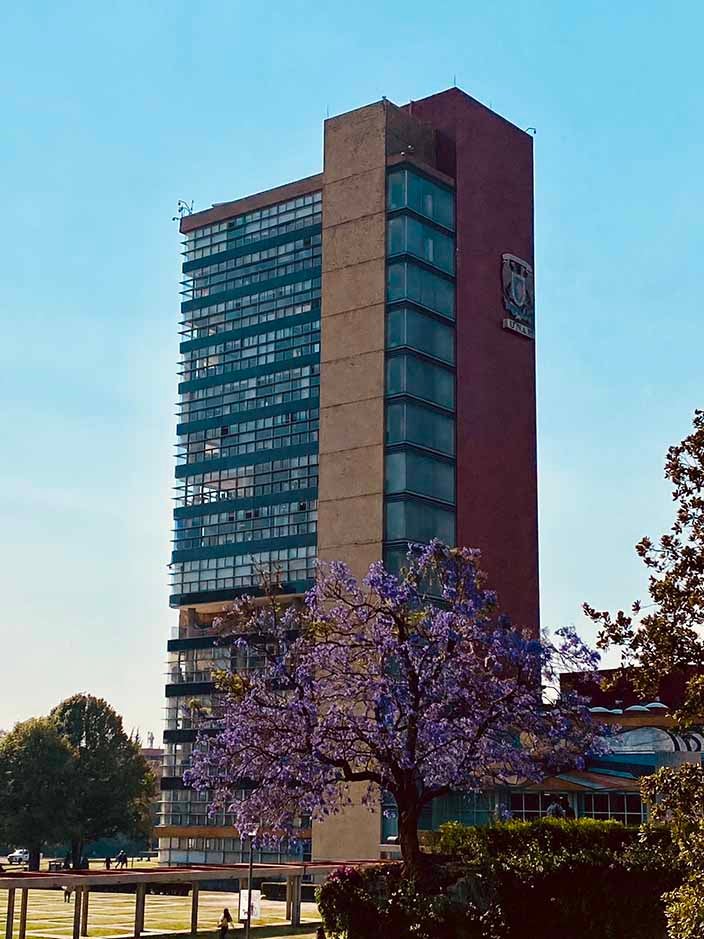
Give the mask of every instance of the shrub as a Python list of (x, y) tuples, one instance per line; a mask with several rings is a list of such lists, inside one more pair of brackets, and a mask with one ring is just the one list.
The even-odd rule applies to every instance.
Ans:
[(545, 870), (586, 863), (610, 863), (638, 838), (637, 830), (627, 828), (617, 822), (587, 819), (567, 820), (546, 818), (533, 822), (511, 821), (483, 827), (468, 827), (454, 821), (441, 826), (435, 850), (444, 855), (458, 855), (468, 864), (514, 870)]
[(451, 883), (440, 864), (434, 866), (435, 880), (431, 891), (425, 883), (425, 892), (417, 883), (403, 878), (401, 865), (397, 863), (362, 868), (342, 867), (335, 871), (317, 890), (316, 897), (327, 935), (333, 939), (368, 939), (385, 936), (389, 939), (404, 939), (411, 936), (415, 939), (500, 939), (503, 935), (494, 910), (479, 893), (472, 895), (472, 890), (460, 882)]
[(661, 828), (628, 829), (618, 823), (587, 820), (569, 821), (548, 819), (533, 823), (509, 822), (483, 828), (467, 828), (454, 822), (441, 827), (421, 885), (403, 879), (401, 864), (377, 865), (363, 869), (341, 868), (318, 890), (318, 901), (329, 936), (350, 939), (370, 939), (374, 937), (433, 939), (590, 939), (664, 939), (666, 933), (662, 894), (680, 887), (682, 880), (669, 830)]

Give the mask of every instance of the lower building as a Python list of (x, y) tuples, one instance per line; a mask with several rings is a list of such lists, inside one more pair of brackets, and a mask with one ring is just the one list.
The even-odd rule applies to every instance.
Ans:
[[(574, 817), (617, 821), (634, 827), (647, 820), (647, 810), (641, 800), (640, 787), (642, 779), (664, 766), (676, 766), (683, 763), (701, 763), (704, 752), (704, 729), (696, 728), (685, 732), (678, 729), (670, 712), (682, 705), (686, 675), (669, 676), (661, 682), (657, 700), (645, 702), (640, 699), (630, 683), (621, 678), (614, 682), (615, 670), (602, 670), (602, 678), (610, 679), (611, 687), (604, 688), (583, 682), (581, 674), (562, 675), (562, 687), (578, 688), (593, 701), (591, 709), (595, 719), (613, 728), (609, 753), (588, 759), (585, 768), (546, 778), (541, 783), (523, 787), (505, 788), (480, 793), (454, 794), (438, 799), (425, 810), (419, 826), (422, 831), (435, 831), (446, 822), (459, 821), (467, 825), (484, 825), (498, 819), (533, 821), (550, 814), (550, 806), (556, 802), (574, 813)], [(399, 857), (397, 820), (393, 799), (385, 801), (382, 821), (383, 857)]]

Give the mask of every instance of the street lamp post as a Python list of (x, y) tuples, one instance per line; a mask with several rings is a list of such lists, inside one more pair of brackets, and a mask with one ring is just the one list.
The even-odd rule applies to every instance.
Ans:
[(245, 926), (245, 939), (250, 939), (250, 932), (252, 909), (253, 870), (253, 847), (254, 833), (250, 833), (249, 840), (249, 853), (248, 876), (248, 888), (247, 911), (247, 916)]

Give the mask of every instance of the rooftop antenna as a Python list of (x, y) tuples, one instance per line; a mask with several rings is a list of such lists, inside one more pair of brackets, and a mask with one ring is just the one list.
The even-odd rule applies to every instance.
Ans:
[(177, 205), (177, 215), (172, 217), (172, 222), (181, 219), (185, 216), (193, 213), (194, 202), (191, 200), (190, 204), (183, 200), (178, 200)]
[(453, 87), (457, 87), (456, 73), (454, 74), (453, 75)]

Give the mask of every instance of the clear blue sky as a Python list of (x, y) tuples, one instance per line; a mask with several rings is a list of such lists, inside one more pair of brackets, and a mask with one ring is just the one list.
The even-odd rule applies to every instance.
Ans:
[(672, 511), (661, 468), (666, 447), (686, 433), (694, 406), (702, 406), (702, 205), (704, 201), (704, 83), (701, 76), (702, 8), (700, 2), (472, 2), (242, 3), (238, 2), (35, 3), (6, 5), (0, 34), (3, 144), (0, 155), (3, 340), (0, 346), (3, 416), (0, 701), (0, 727), (47, 709), (77, 689), (104, 695), (125, 715), (126, 724), (161, 733), (165, 641), (175, 618), (166, 605), (177, 349), (179, 238), (172, 220), (179, 197), (203, 207), (321, 170), (322, 119), (386, 96), (399, 104), (457, 84), (520, 126), (536, 126), (536, 211), (542, 608), (544, 624), (581, 623), (581, 600), (607, 606), (630, 601), (644, 581), (631, 547), (642, 534), (663, 529)]

